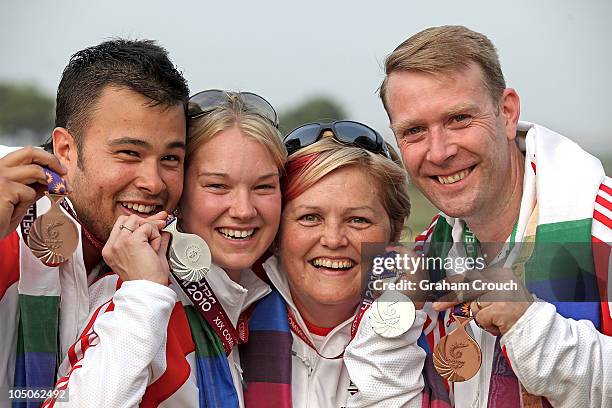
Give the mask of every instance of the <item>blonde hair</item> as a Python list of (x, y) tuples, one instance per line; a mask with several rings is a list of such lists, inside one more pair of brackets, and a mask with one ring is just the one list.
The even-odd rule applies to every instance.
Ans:
[(266, 118), (248, 108), (239, 93), (226, 92), (226, 101), (210, 112), (188, 121), (186, 160), (186, 167), (188, 167), (193, 153), (201, 146), (209, 141), (220, 132), (238, 126), (243, 134), (263, 145), (270, 153), (281, 175), (284, 174), (284, 168), (287, 158), (287, 151), (282, 141), (282, 136), (278, 129)]
[(286, 168), (286, 178), (283, 190), (284, 203), (292, 200), (314, 185), (325, 176), (338, 169), (350, 166), (362, 167), (375, 183), (382, 204), (391, 222), (391, 237), (398, 237), (404, 220), (410, 213), (410, 201), (408, 191), (408, 180), (406, 171), (399, 161), (399, 157), (391, 146), (387, 145), (395, 162), (380, 154), (374, 153), (359, 147), (345, 145), (332, 138), (323, 138), (315, 143), (299, 150), (289, 156)]
[(412, 36), (400, 44), (385, 60), (385, 77), (379, 89), (379, 94), (384, 106), (388, 111), (386, 96), (388, 79), (390, 74), (396, 71), (414, 71), (437, 75), (442, 74), (447, 74), (469, 68), (471, 62), (476, 63), (481, 69), (483, 73), (483, 81), (494, 103), (498, 104), (506, 85), (496, 49), (490, 40), (484, 35), (473, 31), (463, 26), (441, 26), (426, 29)]

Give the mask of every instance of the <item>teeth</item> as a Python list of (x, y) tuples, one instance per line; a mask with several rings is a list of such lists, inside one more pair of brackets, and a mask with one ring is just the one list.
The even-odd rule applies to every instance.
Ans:
[(469, 169), (465, 169), (455, 174), (448, 176), (437, 176), (438, 180), (441, 184), (450, 184), (454, 183), (463, 179), (468, 175), (470, 171)]
[(243, 239), (247, 237), (249, 237), (254, 234), (254, 229), (244, 230), (236, 230), (225, 228), (219, 228), (218, 230), (224, 235), (231, 238), (236, 239)]
[(354, 264), (351, 260), (344, 260), (342, 261), (332, 260), (325, 258), (317, 258), (313, 260), (313, 265), (317, 267), (323, 267), (333, 269), (347, 269), (351, 268)]
[(121, 204), (125, 207), (134, 211), (147, 214), (151, 213), (156, 207), (157, 206), (151, 205), (153, 206), (144, 205), (136, 203), (126, 202), (122, 202)]

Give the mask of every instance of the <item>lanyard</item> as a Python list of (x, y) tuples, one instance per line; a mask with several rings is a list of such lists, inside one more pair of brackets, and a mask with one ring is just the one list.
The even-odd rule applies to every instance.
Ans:
[[(510, 253), (504, 266), (509, 265), (521, 280), (525, 284), (525, 265), (532, 255), (533, 251), (538, 215), (538, 205), (536, 204), (531, 213), (525, 231), (522, 245), (516, 247), (516, 237), (518, 224), (518, 220), (514, 226), (510, 237), (509, 244)], [(479, 241), (466, 224), (462, 234), (462, 239), (466, 253), (469, 258), (475, 259), (478, 254)], [(470, 301), (453, 306), (452, 315), (456, 315), (465, 317), (469, 317), (471, 313), (469, 307)], [(517, 254), (516, 257), (512, 257), (513, 252)]]
[(195, 282), (185, 281), (175, 277), (177, 282), (197, 310), (213, 329), (223, 344), (224, 350), (228, 356), (237, 344), (242, 344), (248, 342), (248, 316), (252, 308), (241, 314), (236, 329), (234, 327), (209, 284), (205, 279)]
[[(334, 357), (329, 357), (322, 355), (312, 341), (308, 337), (304, 331), (297, 322), (295, 316), (291, 310), (287, 307), (287, 313), (288, 323), (291, 330), (294, 333), (312, 349), (322, 358), (326, 359), (331, 360), (342, 358), (344, 354), (344, 350), (338, 355)], [(358, 312), (354, 318), (351, 327), (351, 340), (355, 337), (356, 331), (363, 316), (363, 315), (369, 306), (368, 304), (364, 309), (360, 308)]]
[(73, 209), (67, 204), (66, 200), (63, 200), (60, 204), (72, 217), (81, 227), (83, 234), (87, 240), (97, 251), (101, 253), (105, 244), (100, 241), (81, 223)]
[[(365, 313), (372, 303), (374, 299), (374, 294), (371, 289), (373, 282), (377, 279), (370, 269), (368, 276), (368, 283), (365, 288), (360, 306), (351, 324), (351, 341), (355, 336), (360, 323)], [(295, 334), (311, 348), (322, 358), (331, 360), (338, 359), (343, 357), (344, 351), (335, 357), (326, 357), (321, 354), (299, 325), (292, 311), (288, 307), (287, 311), (289, 327), (294, 334)]]
[(464, 228), (462, 234), (463, 242), (467, 255), (470, 259), (475, 260), (478, 255), (479, 242), (475, 235), (469, 228), (466, 224)]
[(30, 230), (33, 224), (37, 217), (36, 210), (36, 202), (34, 202), (27, 210), (25, 214), (20, 223), (20, 228), (22, 233), (23, 241), (28, 243), (28, 238)]

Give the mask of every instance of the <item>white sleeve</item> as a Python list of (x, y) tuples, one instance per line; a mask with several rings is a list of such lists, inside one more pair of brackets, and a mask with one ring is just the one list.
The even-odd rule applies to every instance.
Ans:
[(546, 397), (553, 406), (573, 408), (580, 407), (612, 407), (612, 338), (599, 333), (590, 321), (567, 319), (558, 314), (554, 306), (545, 302), (539, 301), (533, 303), (524, 314), (502, 338), (500, 343), (505, 347), (514, 372), (527, 391), (532, 394)]
[(416, 311), (416, 318), (412, 327), (404, 334), (396, 338), (386, 338), (379, 335), (373, 330), (369, 321), (370, 308), (364, 314), (355, 337), (349, 344), (344, 355), (344, 361), (351, 379), (359, 391), (348, 399), (346, 408), (367, 407), (421, 407), (423, 384), (422, 371), (426, 355), (425, 351), (416, 343), (421, 334), (426, 317), (425, 313), (421, 311)]
[(43, 406), (77, 407), (81, 408), (98, 407), (137, 407), (148, 385), (150, 374), (149, 367), (153, 359), (166, 340), (168, 323), (176, 301), (176, 294), (171, 288), (149, 281), (137, 280), (124, 282), (114, 295), (111, 302), (104, 304), (90, 320), (89, 328), (71, 348), (60, 369), (66, 374), (56, 383), (56, 391), (65, 396), (66, 402), (59, 398), (55, 401), (48, 400)]

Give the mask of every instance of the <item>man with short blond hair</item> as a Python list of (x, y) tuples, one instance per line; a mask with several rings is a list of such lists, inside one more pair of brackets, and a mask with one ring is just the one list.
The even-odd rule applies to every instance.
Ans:
[[(610, 247), (612, 240), (612, 180), (606, 176), (600, 162), (568, 139), (539, 125), (519, 121), (520, 101), (516, 90), (506, 87), (495, 48), (486, 36), (461, 26), (444, 26), (425, 29), (400, 44), (386, 59), (384, 80), (379, 91), (405, 164), (413, 182), (426, 197), (441, 210), (427, 230), (417, 238), (417, 246), (430, 256), (453, 258), (482, 256), (490, 264), (521, 271), (528, 292), (511, 302), (488, 297), (467, 299), (475, 320), (469, 326), (482, 351), (482, 367), (470, 381), (452, 383), (450, 396), (439, 398), (457, 407), (537, 406), (594, 407), (612, 406), (612, 339), (612, 320), (609, 301)], [(456, 302), (437, 302), (430, 307), (424, 333), (432, 351), (441, 336), (456, 328), (448, 311)], [(424, 376), (431, 390), (443, 390), (441, 376)], [(562, 244), (564, 252), (545, 259), (542, 255), (553, 243)], [(453, 270), (430, 270), (431, 279), (449, 277), (461, 272)], [(545, 251), (525, 253), (532, 241)], [(438, 243), (454, 243), (440, 250)], [(467, 247), (475, 242), (475, 253)], [(431, 355), (426, 362), (433, 369)], [(542, 301), (534, 301), (533, 292)]]

